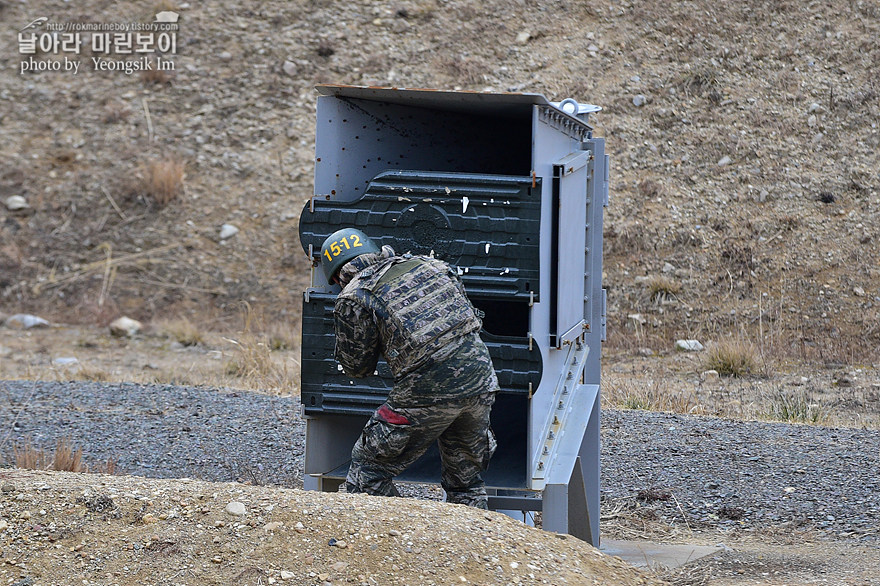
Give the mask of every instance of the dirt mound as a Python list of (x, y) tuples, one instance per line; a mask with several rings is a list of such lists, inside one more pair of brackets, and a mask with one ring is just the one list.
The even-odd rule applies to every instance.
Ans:
[(389, 508), (385, 498), (182, 480), (155, 480), (130, 477), (6, 470), (0, 473), (0, 532), (3, 536), (1, 577), (10, 583), (195, 584), (366, 584), (569, 584), (600, 583), (611, 585), (662, 584), (577, 539), (536, 530), (503, 515), (429, 501), (408, 501), (405, 508)]

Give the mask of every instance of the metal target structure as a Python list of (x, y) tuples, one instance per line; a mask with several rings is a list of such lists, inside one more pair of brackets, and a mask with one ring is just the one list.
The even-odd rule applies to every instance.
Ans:
[[(347, 473), (351, 449), (369, 415), (384, 401), (394, 381), (383, 360), (372, 377), (351, 379), (334, 360), (333, 309), (338, 288), (326, 282), (318, 259), (323, 239), (341, 227), (357, 227), (381, 245), (390, 244), (398, 253), (431, 254), (457, 268), (471, 301), (486, 314), (481, 335), (490, 351), (501, 388), (491, 416), (499, 447), (484, 477), (490, 494), (490, 508), (505, 511), (542, 511), (544, 530), (568, 533), (599, 546), (599, 485), (600, 353), (605, 334), (605, 293), (601, 286), (603, 211), (608, 202), (609, 161), (601, 138), (594, 138), (588, 115), (600, 109), (568, 99), (554, 104), (539, 94), (485, 93), (326, 85), (318, 86), (315, 173), (315, 193), (302, 212), (299, 227), (302, 246), (312, 261), (311, 285), (304, 294), (301, 395), (306, 424), (305, 488), (336, 491)], [(439, 483), (439, 455), (435, 447), (396, 481)]]

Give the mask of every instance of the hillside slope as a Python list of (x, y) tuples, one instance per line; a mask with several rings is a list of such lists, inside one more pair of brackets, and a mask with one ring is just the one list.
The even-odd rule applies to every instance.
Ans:
[[(880, 113), (878, 9), (874, 3), (708, 2), (488, 3), (426, 0), (363, 4), (271, 1), (242, 7), (230, 2), (145, 6), (134, 2), (6, 3), (0, 9), (8, 30), (0, 37), (0, 95), (3, 99), (0, 196), (22, 195), (31, 207), (18, 213), (2, 209), (0, 298), (5, 307), (40, 309), (90, 322), (125, 313), (147, 320), (162, 312), (187, 311), (220, 325), (246, 301), (272, 314), (296, 319), (298, 294), (307, 280), (307, 263), (296, 238), (298, 213), (311, 191), (316, 82), (538, 92), (556, 100), (569, 96), (604, 107), (594, 119), (612, 157), (612, 203), (606, 214), (606, 267), (611, 331), (623, 331), (628, 313), (645, 315), (647, 342), (684, 334), (722, 336), (764, 325), (784, 355), (831, 361), (862, 360), (880, 342), (878, 244)], [(52, 22), (146, 22), (162, 7), (181, 10), (174, 73), (145, 75), (90, 70), (88, 47), (80, 54), (81, 71), (22, 73), (16, 30), (42, 14)], [(148, 165), (164, 157), (186, 163), (185, 191), (163, 207), (146, 194)], [(657, 304), (640, 278), (662, 274), (675, 280), (673, 298)], [(642, 339), (612, 334), (612, 343), (651, 345)], [(224, 222), (242, 230), (227, 241), (218, 236)]]

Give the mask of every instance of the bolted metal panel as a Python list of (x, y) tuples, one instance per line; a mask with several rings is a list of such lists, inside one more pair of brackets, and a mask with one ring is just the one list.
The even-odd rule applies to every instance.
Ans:
[[(383, 403), (393, 385), (393, 375), (384, 360), (380, 360), (374, 376), (356, 379), (346, 376), (334, 358), (335, 339), (333, 311), (336, 295), (324, 293), (312, 293), (303, 305), (303, 334), (301, 372), (301, 401), (306, 415), (331, 414), (368, 415)], [(488, 348), (503, 392), (527, 396), (530, 388), (535, 388), (540, 382), (542, 370), (541, 355), (535, 348), (529, 350), (527, 340), (496, 336), (482, 331), (482, 337)]]
[(479, 175), (459, 173), (412, 171), (384, 171), (371, 180), (362, 196), (352, 202), (314, 197), (300, 215), (300, 239), (304, 250), (318, 260), (323, 240), (341, 226), (358, 227), (378, 243), (391, 245), (396, 252), (431, 255), (461, 268), (460, 275), (469, 295), (483, 297), (500, 297), (526, 300), (539, 297), (540, 190), (542, 181), (530, 178), (487, 174)]

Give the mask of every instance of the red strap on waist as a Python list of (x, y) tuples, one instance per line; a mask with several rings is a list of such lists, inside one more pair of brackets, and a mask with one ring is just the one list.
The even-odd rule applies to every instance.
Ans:
[(378, 416), (383, 420), (388, 423), (396, 425), (408, 425), (412, 423), (404, 416), (390, 409), (387, 404), (383, 404), (377, 411)]

